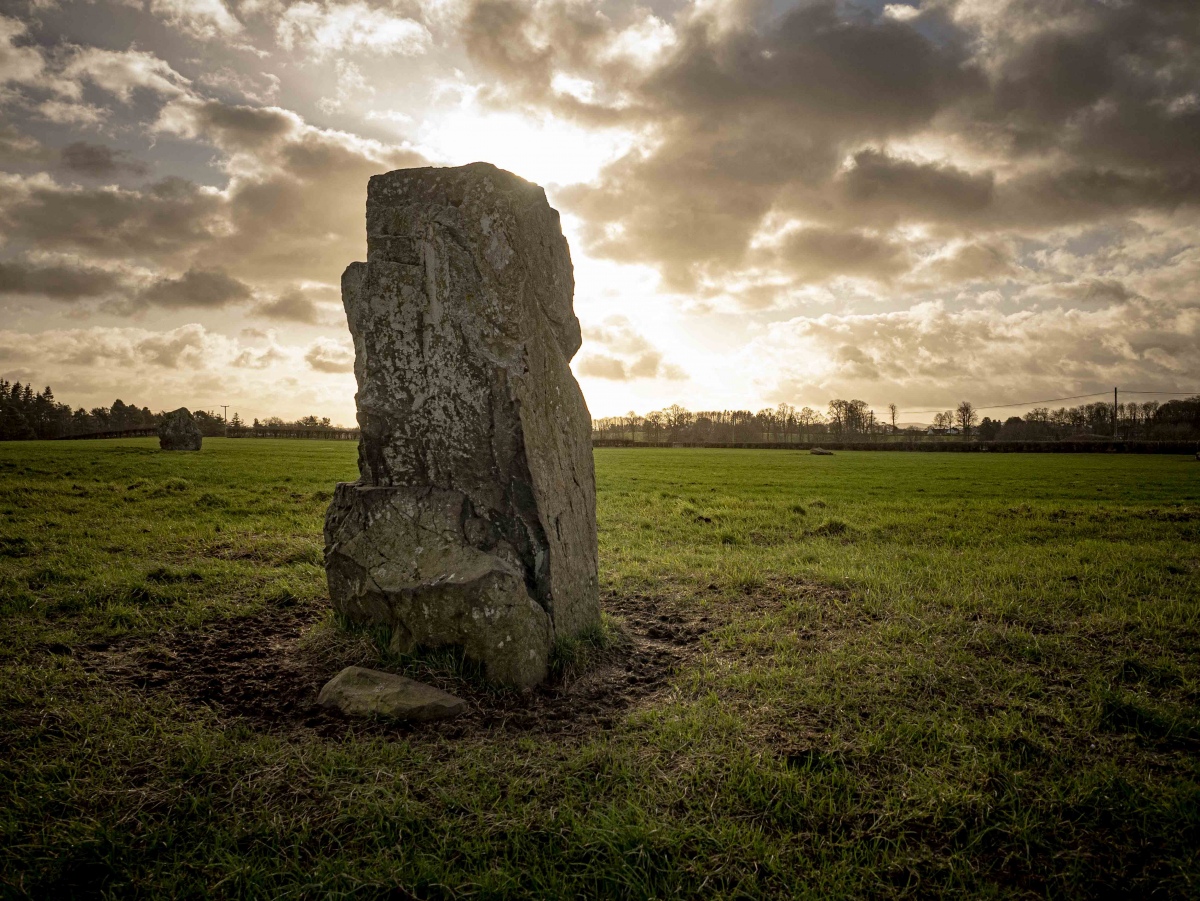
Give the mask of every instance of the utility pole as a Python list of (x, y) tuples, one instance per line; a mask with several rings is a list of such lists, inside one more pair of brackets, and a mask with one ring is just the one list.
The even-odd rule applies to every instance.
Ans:
[(225, 436), (227, 437), (228, 433), (228, 424), (227, 413), (228, 405), (221, 405), (223, 409), (223, 419)]
[(1114, 386), (1113, 426), (1113, 434), (1114, 440), (1118, 435), (1118, 388)]

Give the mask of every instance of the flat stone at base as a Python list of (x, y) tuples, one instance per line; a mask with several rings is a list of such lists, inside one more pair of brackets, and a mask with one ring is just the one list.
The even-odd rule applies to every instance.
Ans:
[(820, 448), (812, 448), (809, 454), (816, 455), (833, 455), (835, 454), (831, 451)]
[(465, 711), (466, 705), (463, 700), (436, 688), (405, 677), (350, 665), (340, 672), (323, 687), (318, 697), (318, 704), (323, 707), (335, 709), (352, 716), (376, 716), (406, 721), (421, 722), (451, 718)]

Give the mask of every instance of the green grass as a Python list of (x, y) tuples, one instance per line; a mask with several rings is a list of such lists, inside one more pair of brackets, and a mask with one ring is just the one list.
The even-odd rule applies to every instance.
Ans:
[[(401, 736), (365, 726), (328, 738), (304, 729), (266, 731), (163, 690), (141, 690), (86, 668), (87, 648), (117, 641), (152, 645), (181, 630), (211, 628), (217, 621), (325, 606), (320, 527), (334, 481), (355, 477), (354, 445), (333, 442), (207, 440), (200, 455), (157, 453), (151, 441), (0, 444), (0, 895), (18, 897), (802, 897), (1196, 897), (1200, 892), (1200, 464), (1180, 457), (864, 453), (817, 457), (793, 452), (611, 449), (596, 452), (604, 602), (707, 618), (713, 626), (662, 688), (603, 728), (560, 734), (478, 729), (454, 738), (433, 728)], [(618, 617), (587, 641), (558, 648), (558, 666), (579, 669), (621, 637)], [(340, 641), (327, 616), (310, 628), (312, 647)]]

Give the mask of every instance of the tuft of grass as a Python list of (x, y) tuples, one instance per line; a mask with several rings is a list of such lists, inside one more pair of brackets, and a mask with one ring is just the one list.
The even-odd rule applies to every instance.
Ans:
[(825, 521), (820, 525), (812, 529), (809, 534), (820, 537), (841, 537), (846, 535), (851, 532), (850, 526), (841, 520), (833, 519)]
[(600, 622), (578, 635), (570, 637), (564, 636), (558, 638), (552, 651), (550, 666), (552, 677), (560, 681), (566, 681), (577, 678), (591, 669), (608, 661), (616, 650), (628, 646), (630, 639), (620, 620), (606, 613), (602, 613)]
[(157, 567), (146, 573), (146, 581), (158, 584), (176, 584), (186, 582), (203, 582), (203, 576), (194, 570), (182, 572), (166, 567)]

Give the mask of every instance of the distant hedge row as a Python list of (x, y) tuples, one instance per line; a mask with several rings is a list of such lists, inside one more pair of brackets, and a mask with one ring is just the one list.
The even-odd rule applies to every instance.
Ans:
[(800, 443), (636, 442), (626, 440), (597, 438), (592, 441), (593, 448), (617, 447), (676, 448), (682, 447), (711, 448), (773, 449), (805, 451), (816, 447), (837, 451), (979, 452), (1016, 453), (1124, 453), (1147, 454), (1187, 454), (1200, 453), (1200, 441), (1131, 441), (1109, 440), (1065, 441), (973, 441), (968, 440), (930, 441), (881, 441)]

